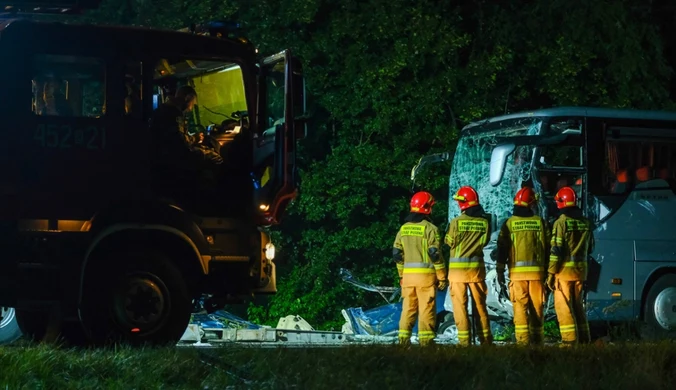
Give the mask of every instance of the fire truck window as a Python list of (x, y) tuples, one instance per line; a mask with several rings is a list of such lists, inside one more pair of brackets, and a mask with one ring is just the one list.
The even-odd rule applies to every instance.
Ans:
[(626, 140), (619, 139), (615, 140), (610, 139), (606, 141), (605, 160), (603, 175), (603, 181), (604, 187), (608, 194), (622, 195), (630, 192), (637, 184), (654, 179), (663, 179), (673, 183), (676, 169), (676, 140), (671, 141), (662, 139)]
[(280, 62), (272, 68), (267, 78), (266, 91), (267, 114), (268, 120), (267, 127), (270, 128), (276, 125), (284, 122), (285, 112), (285, 74), (284, 63)]
[(188, 132), (192, 135), (209, 135), (221, 145), (228, 143), (248, 125), (246, 97), (242, 69), (236, 64), (227, 62), (190, 59), (162, 59), (156, 63), (154, 78), (153, 106), (156, 107), (169, 101), (179, 87), (186, 85), (193, 87), (197, 93), (197, 100), (192, 112), (188, 113), (186, 118)]
[(105, 99), (106, 95), (105, 82), (106, 75), (105, 64), (102, 60), (85, 57), (46, 55), (38, 55), (33, 57), (33, 69), (32, 87), (33, 91), (32, 110), (36, 115), (49, 116), (82, 117), (96, 118), (105, 114)]
[(124, 111), (126, 116), (135, 119), (142, 119), (142, 64), (139, 62), (131, 62), (126, 64), (125, 68), (124, 83)]

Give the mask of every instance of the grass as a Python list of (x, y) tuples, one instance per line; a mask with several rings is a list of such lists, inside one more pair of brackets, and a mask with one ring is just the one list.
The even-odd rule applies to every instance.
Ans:
[(676, 343), (668, 342), (649, 344), (590, 345), (564, 349), (559, 347), (525, 348), (513, 346), (463, 348), (448, 346), (402, 348), (397, 346), (364, 346), (335, 349), (268, 349), (230, 348), (203, 350), (188, 348), (81, 350), (45, 346), (5, 347), (0, 349), (0, 389), (302, 389), (496, 389), (672, 389), (676, 379)]

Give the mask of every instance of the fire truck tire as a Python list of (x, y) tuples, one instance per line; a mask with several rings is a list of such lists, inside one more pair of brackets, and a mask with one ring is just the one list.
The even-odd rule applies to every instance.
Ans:
[(644, 317), (646, 325), (661, 334), (669, 332), (671, 337), (676, 331), (676, 274), (666, 274), (657, 279), (650, 289), (647, 295), (644, 310)]
[(181, 273), (169, 257), (159, 252), (139, 250), (141, 251), (118, 251), (108, 254), (98, 266), (86, 274), (86, 278), (90, 278), (85, 288), (81, 313), (91, 341), (95, 344), (124, 343), (134, 345), (157, 345), (176, 344), (185, 331), (190, 320), (192, 309), (192, 302), (187, 285)]

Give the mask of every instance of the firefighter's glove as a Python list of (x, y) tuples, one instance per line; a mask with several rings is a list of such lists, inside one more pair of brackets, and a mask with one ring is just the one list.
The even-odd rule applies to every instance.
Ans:
[(449, 287), (449, 282), (446, 280), (440, 280), (442, 281), (438, 281), (437, 287), (439, 291), (442, 291)]
[(556, 290), (555, 277), (555, 275), (553, 274), (549, 274), (547, 278), (546, 283), (547, 286), (552, 292)]

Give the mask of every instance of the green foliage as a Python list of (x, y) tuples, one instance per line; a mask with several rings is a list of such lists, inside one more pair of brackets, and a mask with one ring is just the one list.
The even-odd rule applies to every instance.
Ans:
[[(107, 0), (102, 9), (90, 15), (94, 21), (176, 28), (207, 19), (236, 19), (244, 25), (248, 37), (266, 54), (288, 47), (303, 61), (313, 117), (310, 136), (302, 145), (300, 198), (292, 205), (278, 237), (279, 292), (266, 307), (251, 306), (249, 319), (274, 324), (279, 317), (298, 313), (318, 329), (338, 328), (342, 322), (339, 309), (352, 306), (369, 307), (383, 303), (377, 294), (365, 293), (340, 281), (337, 270), (347, 268), (364, 281), (379, 285), (396, 285), (396, 272), (390, 258), (392, 241), (407, 211), (410, 194), (409, 171), (421, 155), (454, 149), (459, 129), (469, 121), (496, 114), (557, 105), (584, 105), (657, 109), (672, 107), (668, 87), (672, 72), (664, 57), (658, 28), (652, 23), (650, 13), (633, 11), (634, 0), (588, 2), (556, 0), (538, 3), (510, 0), (496, 3), (393, 0), (270, 0), (170, 1), (166, 2)], [(446, 221), (449, 163), (426, 168), (419, 181), (422, 188), (433, 193), (439, 200), (433, 219), (442, 227)]]
[(544, 330), (545, 338), (548, 340), (560, 340), (561, 336), (560, 335), (560, 331), (559, 326), (557, 321), (553, 320), (544, 323)]

